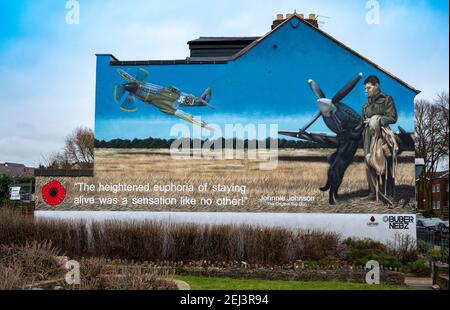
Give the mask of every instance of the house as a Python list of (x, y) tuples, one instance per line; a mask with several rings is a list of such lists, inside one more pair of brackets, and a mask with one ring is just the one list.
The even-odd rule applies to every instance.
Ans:
[(431, 190), (431, 195), (432, 199), (431, 203), (432, 209), (432, 213), (441, 218), (448, 219), (448, 210), (449, 206), (448, 202), (449, 188), (449, 184), (448, 179), (449, 175), (449, 171), (437, 172), (430, 181), (429, 186)]
[(449, 206), (448, 197), (449, 199), (449, 184), (448, 179), (449, 175), (449, 171), (436, 172), (432, 177), (426, 179), (426, 190), (419, 190), (417, 194), (418, 208), (426, 211), (434, 216), (445, 219), (449, 218), (448, 212)]
[[(402, 80), (320, 29), (314, 16), (305, 19), (301, 14), (279, 15), (272, 25), (272, 30), (263, 36), (219, 37), (201, 37), (188, 42), (190, 55), (184, 59), (172, 60), (121, 60), (110, 54), (97, 54), (95, 136), (97, 140), (158, 138), (170, 139), (170, 129), (180, 123), (178, 118), (165, 114), (153, 106), (147, 106), (138, 100), (131, 100), (134, 108), (120, 109), (122, 103), (114, 101), (125, 81), (117, 71), (131, 72), (140, 70), (148, 73), (145, 82), (199, 96), (208, 88), (212, 89), (211, 105), (216, 109), (186, 107), (185, 112), (198, 116), (208, 123), (214, 123), (222, 128), (238, 119), (240, 123), (267, 124), (279, 124), (279, 130), (295, 130), (306, 124), (305, 117), (317, 114), (317, 99), (311, 90), (307, 80), (314, 79), (330, 98), (350, 80), (362, 72), (364, 76), (375, 75), (381, 80), (381, 88), (393, 98), (400, 115), (413, 115), (414, 99), (419, 91)], [(345, 103), (360, 113), (367, 98), (361, 80), (351, 93), (346, 96)], [(414, 131), (414, 119), (401, 117), (393, 129), (401, 127), (407, 131)], [(327, 130), (323, 124), (315, 131), (322, 132)]]
[(13, 178), (22, 178), (33, 177), (34, 175), (34, 168), (30, 168), (25, 166), (26, 165), (15, 163), (10, 163), (6, 162), (8, 163), (0, 163), (0, 176), (5, 176)]

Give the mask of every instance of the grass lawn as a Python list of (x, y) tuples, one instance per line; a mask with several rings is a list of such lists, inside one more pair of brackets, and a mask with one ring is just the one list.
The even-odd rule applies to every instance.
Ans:
[(175, 278), (186, 282), (190, 285), (192, 290), (405, 290), (410, 289), (405, 286), (391, 285), (371, 285), (355, 283), (314, 281), (315, 282), (293, 281), (271, 280), (239, 279), (216, 277), (201, 277), (185, 275), (185, 276), (176, 275)]

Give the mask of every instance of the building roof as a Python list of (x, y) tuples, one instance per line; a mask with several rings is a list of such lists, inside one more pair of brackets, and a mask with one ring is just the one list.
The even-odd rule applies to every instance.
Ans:
[(260, 38), (260, 36), (251, 36), (249, 37), (200, 37), (197, 39), (187, 42), (187, 44), (196, 43), (200, 43), (221, 42), (252, 42)]
[(0, 166), (11, 167), (25, 167), (25, 165), (24, 164), (14, 163), (4, 162), (6, 163), (0, 163)]
[(201, 37), (199, 38), (188, 42), (190, 53), (190, 59), (193, 60), (194, 58), (217, 57), (223, 58), (224, 57), (230, 57), (237, 53), (256, 40), (260, 37)]
[(357, 52), (323, 31), (301, 18), (296, 15), (293, 15), (280, 24), (268, 33), (262, 37), (256, 40), (245, 48), (236, 54), (232, 58), (233, 60), (237, 59), (245, 54), (255, 47), (264, 40), (286, 24), (291, 21), (295, 19), (311, 28), (328, 39), (332, 41), (341, 47), (345, 49), (357, 57), (361, 58), (363, 60), (384, 73), (395, 80), (413, 91), (418, 95), (421, 91), (416, 89), (384, 69), (379, 66), (367, 58), (358, 53)]
[(448, 170), (446, 171), (435, 172), (432, 178), (435, 179), (448, 178), (449, 174), (449, 171)]
[(297, 15), (295, 14), (285, 20), (268, 33), (261, 37), (201, 37), (195, 40), (189, 41), (188, 44), (216, 44), (222, 42), (233, 42), (233, 40), (243, 42), (247, 41), (251, 42), (242, 49), (228, 58), (227, 55), (218, 55), (218, 57), (190, 57), (183, 60), (161, 60), (139, 61), (119, 61), (117, 58), (110, 54), (97, 54), (97, 56), (110, 56), (111, 58), (110, 64), (123, 66), (138, 65), (188, 64), (225, 64), (240, 58), (278, 30), (288, 23), (294, 20), (304, 24), (341, 47), (385, 74), (417, 94), (421, 92), (405, 82), (391, 73), (382, 68), (370, 60), (344, 44)]
[(0, 176), (4, 175), (10, 177), (30, 177), (34, 175), (34, 168), (30, 168), (25, 166), (26, 165), (15, 163), (0, 163)]

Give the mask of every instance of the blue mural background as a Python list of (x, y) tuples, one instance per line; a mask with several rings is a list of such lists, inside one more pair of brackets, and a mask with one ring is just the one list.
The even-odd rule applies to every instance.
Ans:
[[(203, 121), (222, 126), (228, 123), (278, 124), (280, 130), (296, 130), (308, 122), (318, 111), (316, 103), (317, 99), (310, 89), (307, 80), (312, 79), (318, 83), (329, 99), (360, 71), (365, 75), (355, 88), (343, 101), (360, 113), (362, 106), (366, 100), (363, 83), (364, 77), (374, 74), (380, 78), (382, 90), (394, 98), (400, 119), (393, 127), (401, 126), (408, 131), (414, 131), (414, 103), (415, 92), (366, 61), (326, 37), (313, 28), (294, 18), (268, 36), (252, 49), (238, 58), (225, 64), (190, 64), (137, 66), (133, 68), (144, 68), (150, 72), (147, 82), (164, 86), (173, 85), (185, 92), (200, 96), (207, 87), (212, 87), (211, 105), (216, 106), (214, 110), (203, 107), (183, 107), (182, 110), (195, 116), (201, 116)], [(189, 124), (174, 116), (165, 115), (153, 106), (136, 101), (138, 109), (135, 113), (124, 113), (113, 99), (114, 85), (124, 83), (116, 69), (127, 69), (131, 67), (111, 66), (109, 56), (103, 55), (97, 58), (96, 111), (95, 137), (100, 140), (144, 138), (175, 138), (170, 136), (170, 128), (176, 124)], [(311, 127), (310, 131), (330, 133), (321, 119)], [(205, 139), (211, 134), (205, 130)]]

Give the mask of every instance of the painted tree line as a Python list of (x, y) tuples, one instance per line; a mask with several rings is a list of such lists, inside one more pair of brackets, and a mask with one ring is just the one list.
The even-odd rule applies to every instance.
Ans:
[(214, 146), (219, 146), (222, 148), (242, 148), (247, 149), (251, 147), (271, 149), (271, 145), (276, 145), (279, 149), (290, 148), (294, 149), (309, 148), (321, 148), (322, 146), (316, 143), (312, 142), (297, 140), (275, 139), (258, 140), (227, 139), (210, 140), (188, 139), (190, 138), (176, 140), (174, 139), (161, 139), (148, 137), (147, 139), (135, 139), (131, 140), (125, 139), (114, 139), (110, 141), (99, 140), (95, 140), (95, 147), (100, 148), (134, 148), (167, 149), (171, 148), (175, 140), (177, 145), (189, 145), (190, 148), (205, 147), (205, 145), (211, 145), (211, 149), (214, 149)]

